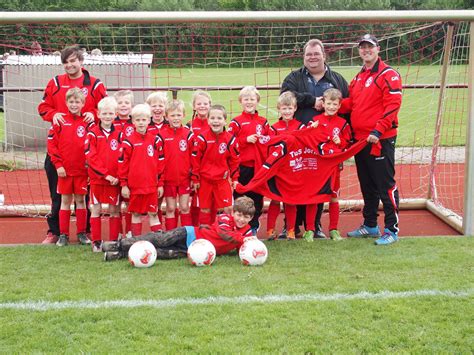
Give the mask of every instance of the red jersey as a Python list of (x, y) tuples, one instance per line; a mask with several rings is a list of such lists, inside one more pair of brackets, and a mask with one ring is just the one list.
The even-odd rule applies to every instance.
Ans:
[(295, 119), (289, 120), (290, 121), (285, 121), (281, 118), (279, 121), (274, 124), (270, 127), (270, 135), (272, 136), (282, 134), (286, 132), (289, 132), (299, 130), (305, 128), (304, 124)]
[(263, 137), (269, 135), (269, 126), (267, 120), (263, 117), (259, 116), (257, 111), (253, 114), (243, 112), (242, 114), (236, 117), (230, 122), (228, 132), (234, 134), (236, 137), (239, 145), (241, 165), (249, 167), (255, 167), (255, 155), (259, 154), (257, 149), (254, 144), (247, 142), (247, 137), (254, 134), (257, 134)]
[(164, 166), (165, 166), (163, 179), (165, 185), (180, 186), (189, 183), (190, 179), (191, 169), (192, 133), (186, 125), (178, 128), (173, 128), (169, 125), (165, 125), (158, 135), (163, 140)]
[(211, 242), (214, 246), (218, 255), (225, 254), (235, 249), (240, 248), (243, 243), (245, 238), (252, 236), (251, 226), (247, 225), (240, 229), (236, 226), (232, 216), (228, 214), (219, 214), (217, 217), (215, 222), (209, 227), (195, 227), (195, 231), (196, 239), (205, 239)]
[(53, 116), (59, 112), (64, 114), (68, 113), (68, 109), (66, 105), (66, 92), (71, 88), (77, 87), (81, 89), (86, 98), (82, 113), (91, 112), (96, 116), (96, 123), (97, 121), (97, 105), (101, 99), (107, 96), (106, 88), (100, 80), (90, 75), (88, 71), (82, 68), (83, 75), (77, 79), (70, 79), (67, 74), (58, 75), (49, 81), (44, 92), (43, 100), (38, 107), (38, 112), (44, 121), (53, 122)]
[(398, 119), (398, 113), (400, 109), (402, 100), (402, 83), (399, 73), (386, 64), (380, 58), (371, 69), (362, 69), (351, 82), (349, 88), (349, 98), (343, 99), (340, 111), (342, 113), (351, 112), (351, 124), (354, 134), (356, 140), (365, 139), (369, 134), (373, 134), (382, 139), (389, 138), (397, 135)]
[[(319, 144), (319, 152), (323, 155), (336, 153), (341, 152), (346, 149), (349, 145), (352, 137), (350, 127), (346, 120), (337, 115), (333, 116), (329, 116), (324, 114), (313, 116), (313, 121), (319, 121), (318, 128), (310, 128), (320, 131), (329, 138), (325, 141)], [(333, 143), (333, 137), (337, 135), (340, 139), (340, 144)]]
[(149, 125), (147, 129), (147, 132), (157, 135), (165, 125), (169, 125), (168, 121), (164, 120), (161, 123), (157, 124), (152, 121)]
[(118, 117), (116, 117), (113, 123), (114, 128), (118, 131), (122, 132), (121, 139), (123, 139), (127, 138), (131, 136), (135, 130), (135, 128), (132, 122), (131, 118), (127, 120), (122, 120)]
[(209, 129), (208, 120), (206, 119), (202, 119), (197, 116), (192, 119), (192, 121), (188, 122), (187, 125), (192, 131), (195, 136), (196, 136), (205, 132), (205, 131)]
[(237, 181), (239, 176), (239, 153), (237, 140), (233, 135), (225, 131), (219, 134), (215, 134), (212, 130), (208, 130), (195, 137), (191, 160), (192, 164), (192, 181), (199, 182), (201, 178), (214, 181), (217, 180), (225, 180), (230, 178), (234, 181)]
[(48, 153), (55, 168), (64, 167), (67, 176), (87, 176), (86, 159), (85, 160), (84, 146), (88, 130), (94, 126), (94, 123), (85, 123), (82, 116), (73, 115), (69, 112), (63, 117), (65, 121), (62, 125), (52, 125), (49, 130), (47, 146)]
[(106, 131), (99, 124), (89, 131), (85, 143), (85, 154), (88, 167), (88, 173), (90, 180), (90, 184), (101, 185), (110, 185), (109, 181), (104, 178), (108, 175), (118, 178), (118, 161), (120, 154), (120, 149), (119, 136), (121, 132), (112, 125), (110, 131)]
[(157, 187), (162, 185), (161, 177), (163, 170), (163, 143), (160, 137), (149, 133), (141, 134), (135, 131), (130, 137), (123, 139), (121, 147), (121, 154), (118, 161), (118, 172), (121, 186), (128, 186), (132, 194), (148, 194), (156, 191)]

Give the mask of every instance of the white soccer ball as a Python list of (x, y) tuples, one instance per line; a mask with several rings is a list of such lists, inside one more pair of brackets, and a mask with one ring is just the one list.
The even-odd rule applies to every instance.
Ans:
[(262, 265), (266, 262), (268, 256), (268, 252), (267, 248), (264, 243), (257, 239), (248, 240), (240, 247), (239, 254), (242, 264), (247, 265), (255, 266)]
[(191, 243), (188, 248), (187, 252), (187, 256), (192, 265), (199, 266), (211, 265), (214, 261), (216, 256), (216, 252), (215, 248), (213, 244), (207, 240), (203, 239), (197, 239)]
[(153, 244), (147, 241), (138, 241), (133, 244), (129, 250), (128, 255), (128, 259), (131, 265), (140, 268), (147, 268), (153, 266), (156, 260), (157, 256), (156, 248), (153, 245)]

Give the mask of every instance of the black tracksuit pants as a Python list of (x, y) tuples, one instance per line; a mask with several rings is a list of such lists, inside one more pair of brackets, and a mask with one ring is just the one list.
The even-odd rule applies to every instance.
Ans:
[[(254, 216), (249, 223), (250, 227), (255, 230), (259, 228), (259, 218), (262, 212), (263, 206), (263, 196), (257, 193), (251, 191), (244, 194), (253, 200), (255, 205), (255, 209), (256, 211)], [(248, 184), (254, 175), (254, 168), (240, 165), (239, 169), (240, 174), (238, 182), (244, 185)], [(234, 191), (234, 200), (244, 195), (238, 193)]]

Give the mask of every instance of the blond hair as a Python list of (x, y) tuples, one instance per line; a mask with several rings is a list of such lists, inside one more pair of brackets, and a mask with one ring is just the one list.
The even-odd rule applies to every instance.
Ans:
[(131, 112), (132, 119), (136, 118), (137, 117), (145, 116), (149, 118), (151, 117), (151, 110), (148, 104), (139, 104), (134, 107), (133, 108)]
[(241, 102), (243, 97), (245, 96), (256, 95), (257, 97), (257, 101), (259, 102), (261, 97), (259, 92), (255, 86), (246, 86), (242, 88), (239, 94), (239, 102)]
[(282, 106), (297, 106), (297, 101), (296, 97), (294, 93), (290, 91), (286, 91), (279, 96), (277, 102), (277, 108), (279, 108)]
[(248, 216), (253, 217), (255, 213), (255, 207), (254, 203), (252, 199), (246, 196), (243, 196), (238, 198), (234, 201), (233, 208), (234, 212), (239, 212), (243, 214)]
[(182, 112), (184, 116), (185, 112), (185, 105), (183, 101), (179, 99), (175, 99), (177, 100), (172, 100), (168, 101), (168, 102), (165, 109), (165, 113), (167, 114), (172, 111), (176, 111), (177, 110)]
[(67, 101), (71, 98), (80, 99), (84, 104), (85, 102), (85, 96), (83, 92), (80, 88), (70, 88), (66, 93), (66, 101)]
[(119, 99), (128, 97), (129, 98), (132, 105), (133, 107), (134, 100), (134, 96), (132, 91), (130, 90), (119, 90), (121, 91), (117, 91), (114, 95), (114, 97), (118, 103)]
[(329, 88), (331, 89), (327, 89), (323, 94), (323, 100), (330, 100), (334, 101), (336, 100), (341, 101), (343, 98), (341, 91), (335, 88)]
[(161, 91), (157, 91), (148, 95), (148, 96), (146, 99), (146, 103), (150, 105), (152, 105), (153, 102), (157, 101), (163, 104), (166, 104), (168, 100), (167, 93), (168, 92)]
[(212, 100), (210, 94), (206, 91), (202, 90), (198, 90), (194, 92), (192, 96), (192, 104), (194, 108), (195, 101), (196, 101), (199, 96), (204, 97), (208, 99), (210, 104), (212, 103)]
[(99, 112), (107, 108), (113, 109), (114, 113), (117, 109), (117, 102), (115, 98), (109, 96), (104, 98), (98, 103), (97, 107), (99, 111)]

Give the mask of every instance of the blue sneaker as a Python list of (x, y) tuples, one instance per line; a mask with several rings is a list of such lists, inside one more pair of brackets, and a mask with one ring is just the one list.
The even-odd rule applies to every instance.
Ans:
[(360, 227), (354, 230), (347, 233), (347, 236), (351, 238), (379, 238), (381, 235), (378, 226), (374, 227), (370, 227), (363, 225), (360, 226)]
[(398, 241), (398, 237), (396, 233), (393, 232), (388, 229), (384, 229), (384, 234), (379, 238), (375, 240), (375, 244), (378, 245), (389, 245)]

